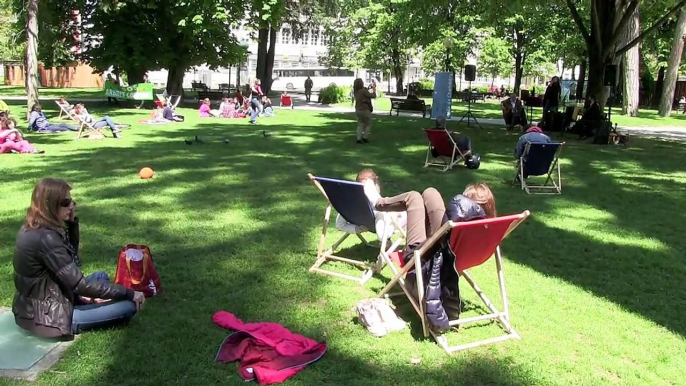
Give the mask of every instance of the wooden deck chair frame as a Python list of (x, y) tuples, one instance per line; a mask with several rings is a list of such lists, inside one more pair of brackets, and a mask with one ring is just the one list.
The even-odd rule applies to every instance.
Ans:
[(93, 123), (89, 123), (82, 120), (75, 115), (74, 114), (74, 119), (79, 123), (79, 127), (77, 133), (76, 139), (79, 139), (89, 137), (93, 137), (92, 139), (98, 138), (98, 139), (106, 137), (104, 136), (103, 129), (108, 126), (99, 127), (99, 128), (94, 127)]
[(493, 254), (498, 278), (500, 294), (502, 302), (503, 310), (499, 311), (471, 276), (467, 269), (457, 272), (477, 294), (490, 312), (488, 314), (448, 321), (451, 327), (490, 320), (497, 322), (506, 331), (504, 335), (454, 346), (450, 346), (445, 335), (431, 330), (424, 309), (424, 279), (420, 269), (416, 270), (416, 286), (417, 294), (412, 294), (406, 285), (404, 277), (413, 267), (421, 267), (422, 256), (431, 250), (435, 250), (435, 245), (450, 235), (450, 231), (455, 229), (476, 226), (488, 227), (488, 224), (494, 221), (510, 221), (509, 227), (501, 239), (504, 239), (531, 214), (528, 210), (520, 214), (467, 222), (454, 223), (450, 221), (445, 224), (433, 235), (429, 238), (419, 250), (415, 251), (410, 261), (401, 269), (393, 267), (394, 277), (379, 294), (378, 297), (386, 297), (398, 294), (388, 294), (397, 283), (401, 288), (403, 292), (421, 319), (423, 333), (425, 337), (431, 335), (448, 354), (511, 339), (521, 340), (520, 336), (510, 323), (509, 303), (506, 290), (500, 244), (496, 247)]
[[(405, 231), (393, 216), (387, 216), (387, 220), (393, 225), (393, 236), (397, 236), (395, 240), (388, 246), (388, 239), (384, 238), (379, 241), (379, 250), (375, 264), (371, 265), (369, 263), (338, 256), (334, 254), (337, 248), (349, 237), (354, 235), (359, 238), (364, 245), (371, 247), (377, 247), (365, 239), (361, 233), (345, 233), (335, 242), (327, 248), (326, 245), (327, 233), (333, 207), (324, 189), (314, 175), (308, 173), (308, 178), (315, 186), (325, 198), (327, 202), (322, 229), (315, 262), (309, 269), (309, 271), (340, 278), (355, 281), (363, 285), (372, 278), (374, 274), (380, 272), (386, 263), (391, 262), (390, 254), (397, 250), (400, 246), (404, 244), (406, 237)], [(321, 267), (329, 261), (337, 261), (346, 263), (363, 269), (362, 275), (358, 277), (327, 270)]]
[[(452, 169), (452, 167), (461, 162), (465, 163), (465, 156), (469, 154), (470, 150), (463, 154), (460, 150), (447, 129), (428, 128), (423, 130), (427, 133), (428, 145), (424, 167), (433, 166), (437, 166), (442, 168), (442, 171), (446, 171)], [(429, 130), (434, 131), (444, 131), (447, 138), (452, 148), (451, 159), (446, 159), (447, 157), (443, 155), (439, 155), (438, 157), (433, 157), (431, 150), (432, 150), (432, 144), (428, 132)], [(438, 162), (439, 159), (443, 162)]]
[[(561, 168), (559, 162), (560, 155), (565, 142), (558, 143), (555, 145), (559, 145), (552, 161), (550, 167), (545, 175), (545, 182), (542, 184), (533, 184), (527, 181), (524, 177), (524, 165), (528, 156), (530, 149), (533, 144), (531, 142), (527, 142), (522, 155), (517, 162), (517, 167), (516, 174), (511, 185), (515, 186), (519, 183), (522, 189), (528, 194), (562, 194), (562, 187)], [(551, 145), (549, 144), (535, 144), (538, 145)], [(540, 177), (538, 176), (530, 176), (533, 177)]]
[(58, 119), (61, 119), (63, 116), (63, 114), (69, 118), (73, 120), (77, 120), (75, 117), (74, 113), (66, 108), (56, 100), (55, 103), (59, 106), (60, 110), (59, 112)]

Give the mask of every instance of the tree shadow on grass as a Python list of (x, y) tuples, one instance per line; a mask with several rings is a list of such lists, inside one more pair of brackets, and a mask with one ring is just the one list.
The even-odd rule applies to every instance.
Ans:
[[(360, 168), (372, 166), (380, 174), (386, 195), (435, 186), (447, 196), (460, 192), (467, 183), (479, 180), (491, 182), (502, 214), (531, 209), (534, 215), (503, 244), (507, 258), (574, 283), (684, 335), (682, 311), (665, 312), (667, 296), (650, 289), (647, 283), (678, 295), (682, 284), (667, 269), (684, 269), (675, 251), (683, 248), (674, 234), (666, 234), (656, 223), (653, 206), (640, 209), (636, 218), (626, 213), (626, 204), (639, 205), (648, 192), (622, 188), (589, 158), (606, 165), (618, 156), (644, 167), (645, 173), (672, 173), (671, 158), (650, 159), (641, 153), (576, 147), (566, 153), (570, 167), (563, 171), (576, 181), (561, 197), (530, 197), (515, 188), (493, 183), (515, 174), (507, 158), (517, 138), (500, 136), (497, 131), (465, 129), (491, 159), (478, 171), (459, 169), (444, 173), (422, 168), (426, 143), (423, 120), (375, 119), (374, 141), (385, 146), (355, 145), (353, 115), (316, 113), (311, 116), (330, 119), (328, 126), (280, 123), (275, 120), (253, 127), (239, 122), (227, 126), (212, 122), (152, 128), (125, 144), (94, 143), (89, 149), (73, 147), (41, 160), (44, 166), (20, 165), (4, 172), (3, 181), (36, 181), (47, 174), (69, 178), (83, 223), (82, 252), (87, 270), (112, 269), (118, 249), (127, 242), (150, 244), (166, 293), (152, 300), (130, 328), (84, 335), (58, 370), (68, 370), (68, 377), (53, 372), (42, 379), (48, 384), (174, 384), (219, 383), (234, 375), (234, 366), (212, 365), (213, 354), (227, 332), (211, 325), (210, 314), (220, 309), (230, 310), (246, 321), (273, 320), (315, 339), (331, 341), (330, 361), (317, 362), (292, 381), (308, 384), (330, 378), (340, 384), (404, 384), (406, 379), (432, 384), (556, 384), (530, 369), (499, 358), (470, 361), (471, 355), (445, 359), (449, 365), (430, 368), (408, 366), (408, 359), (378, 359), (360, 326), (349, 326), (350, 306), (370, 292), (332, 278), (305, 273), (314, 260), (324, 202), (306, 178), (306, 173), (352, 179)], [(640, 245), (598, 241), (601, 236), (576, 233), (566, 228), (590, 228), (590, 224), (611, 229), (621, 227), (660, 241), (670, 248), (647, 250)], [(557, 217), (573, 217), (563, 206), (594, 206), (615, 216), (603, 223), (581, 212), (581, 225), (573, 222), (555, 226)], [(658, 212), (679, 207), (680, 193), (664, 194)], [(156, 169), (156, 178), (141, 181), (135, 173), (145, 164)], [(208, 137), (210, 143), (188, 146), (180, 139), (197, 135)], [(440, 353), (438, 346), (427, 342), (429, 357)], [(7, 229), (2, 236), (12, 240), (17, 229)], [(268, 128), (275, 133), (265, 139), (260, 131)], [(657, 260), (660, 267), (645, 280)], [(230, 144), (218, 140), (230, 134)], [(616, 195), (607, 198), (602, 193), (609, 190)], [(415, 330), (419, 319), (412, 319)]]

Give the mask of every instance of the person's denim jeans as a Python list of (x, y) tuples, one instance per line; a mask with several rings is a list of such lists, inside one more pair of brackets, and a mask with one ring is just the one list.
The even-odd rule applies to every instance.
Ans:
[(50, 133), (68, 131), (77, 131), (78, 129), (76, 126), (70, 125), (63, 123), (54, 124), (52, 123), (48, 123), (46, 127), (42, 129), (39, 130), (39, 132), (48, 132)]
[[(122, 301), (111, 301), (103, 303), (85, 304), (75, 305), (72, 320), (72, 332), (75, 334), (88, 330), (104, 327), (109, 327), (118, 324), (128, 322), (137, 312), (135, 303), (128, 300)], [(86, 280), (96, 281), (109, 282), (109, 276), (104, 272), (97, 272), (88, 276)]]
[(116, 123), (112, 121), (112, 120), (109, 116), (105, 116), (94, 122), (93, 127), (98, 128), (109, 126), (113, 134), (115, 134), (119, 131), (116, 128)]
[(255, 121), (259, 114), (261, 110), (261, 104), (258, 98), (253, 98), (251, 101), (251, 105), (252, 109), (250, 117), (250, 121), (251, 123), (255, 123)]

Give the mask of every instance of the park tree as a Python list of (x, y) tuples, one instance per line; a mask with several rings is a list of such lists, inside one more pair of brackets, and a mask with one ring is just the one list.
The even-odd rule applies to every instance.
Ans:
[(84, 2), (84, 28), (89, 39), (84, 56), (97, 70), (106, 71), (111, 65), (117, 70), (126, 72), (130, 83), (137, 83), (146, 71), (164, 68), (168, 70), (167, 90), (170, 94), (183, 95), (183, 76), (189, 68), (205, 64), (212, 69), (238, 64), (244, 61), (247, 54), (231, 31), (231, 27), (244, 18), (245, 10), (243, 3), (226, 0), (191, 0), (183, 2), (169, 2), (164, 0), (136, 1), (118, 1), (114, 6), (102, 6), (107, 4)]
[[(391, 72), (396, 80), (396, 90), (401, 91), (404, 87), (404, 72), (411, 46), (407, 26), (408, 13), (413, 9), (406, 3), (401, 3), (390, 0), (370, 0), (357, 3), (357, 8), (351, 3), (344, 4), (341, 9), (350, 10), (350, 14), (339, 13), (335, 19), (327, 23), (326, 33), (330, 36), (328, 57), (322, 60), (331, 67), (344, 66), (358, 68), (378, 69)], [(355, 55), (347, 56), (354, 51)]]
[(510, 54), (514, 62), (515, 76), (514, 93), (519, 93), (525, 66), (532, 55), (538, 51), (552, 52), (550, 47), (555, 43), (551, 41), (552, 29), (548, 26), (554, 23), (555, 15), (550, 5), (545, 2), (530, 1), (526, 2), (508, 2), (490, 1), (490, 7), (492, 11), (487, 14), (486, 24), (494, 29), (496, 36), (508, 42)]
[(26, 44), (26, 38), (19, 33), (24, 29), (18, 26), (18, 14), (14, 10), (11, 0), (0, 0), (0, 61), (14, 61), (19, 60), (23, 57)]
[(681, 8), (674, 32), (674, 36), (670, 55), (665, 76), (665, 86), (663, 90), (658, 111), (658, 114), (663, 117), (668, 117), (671, 113), (678, 73), (683, 56), (684, 44), (684, 39), (686, 36), (686, 11)]
[[(643, 30), (632, 40), (624, 44), (618, 44), (620, 37), (634, 14), (641, 0), (565, 0), (573, 19), (583, 38), (587, 48), (588, 62), (588, 93), (595, 95), (600, 102), (604, 105), (607, 90), (604, 86), (604, 71), (607, 65), (612, 64), (617, 56), (623, 55), (667, 21), (682, 7), (686, 4), (686, 0), (654, 1), (650, 4), (660, 8), (661, 16), (649, 21), (650, 26)], [(584, 6), (588, 6), (589, 17), (585, 19), (579, 11)], [(644, 4), (650, 3), (644, 0)]]
[(501, 39), (494, 37), (486, 37), (481, 44), (478, 61), (480, 69), (480, 72), (487, 74), (491, 77), (491, 86), (494, 86), (494, 81), (497, 76), (510, 76), (513, 67), (508, 45)]

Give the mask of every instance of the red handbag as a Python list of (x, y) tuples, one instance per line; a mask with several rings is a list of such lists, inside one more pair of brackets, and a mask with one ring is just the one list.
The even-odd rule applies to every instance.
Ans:
[(134, 290), (144, 293), (147, 298), (158, 294), (162, 292), (161, 280), (155, 267), (151, 252), (149, 247), (144, 245), (129, 244), (120, 249), (115, 278), (115, 283)]

